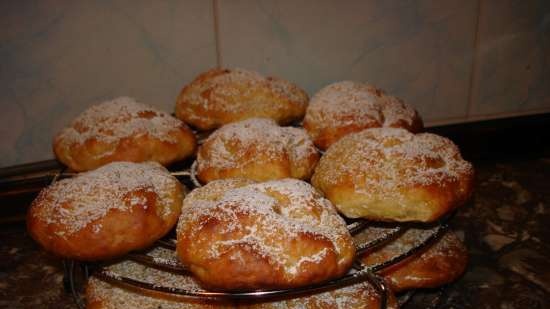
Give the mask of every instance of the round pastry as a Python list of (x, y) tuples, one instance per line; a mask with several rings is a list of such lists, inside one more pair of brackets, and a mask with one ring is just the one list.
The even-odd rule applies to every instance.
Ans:
[[(305, 296), (265, 302), (248, 303), (242, 302), (236, 307), (239, 309), (317, 309), (321, 308), (340, 309), (380, 309), (380, 296), (371, 284), (364, 282), (353, 285), (322, 293), (309, 295)], [(387, 309), (395, 309), (397, 306), (394, 295), (389, 290)]]
[(324, 150), (342, 137), (353, 132), (358, 132), (366, 128), (381, 127), (391, 127), (402, 128), (416, 133), (423, 129), (423, 123), (419, 115), (414, 108), (395, 97), (385, 94), (382, 90), (367, 84), (350, 81), (342, 81), (326, 86), (313, 96), (306, 112), (303, 125), (313, 139), (316, 146)]
[(303, 118), (308, 102), (308, 96), (306, 92), (290, 82), (273, 77), (265, 77), (257, 73), (240, 69), (212, 69), (200, 75), (188, 85), (183, 88), (177, 100), (176, 107), (176, 116), (199, 130), (209, 130), (217, 128), (225, 124), (254, 117), (264, 117), (271, 118), (283, 125)]
[(133, 162), (154, 161), (167, 165), (192, 155), (196, 146), (195, 137), (186, 124), (166, 113), (139, 103), (129, 97), (121, 97), (91, 107), (78, 116), (69, 126), (64, 128), (54, 139), (53, 148), (58, 159), (75, 171), (84, 171), (91, 170), (113, 161), (129, 161)]
[(237, 291), (296, 287), (317, 283), (340, 276), (348, 271), (354, 258), (355, 248), (345, 223), (331, 204), (306, 182), (294, 179), (277, 180), (261, 183), (253, 183), (249, 180), (236, 179), (214, 181), (191, 192), (185, 200), (177, 231), (177, 251), (180, 259), (207, 288), (218, 290)]
[(387, 221), (420, 221), (427, 222), (435, 220), (464, 203), (471, 195), (473, 184), (473, 168), (470, 163), (462, 159), (458, 147), (446, 138), (430, 133), (413, 134), (403, 129), (389, 128), (372, 128), (346, 136), (330, 147), (320, 161), (312, 178), (312, 184), (318, 189), (347, 217)]
[[(195, 298), (162, 293), (131, 286), (114, 285), (103, 281), (95, 277), (91, 277), (88, 282), (86, 290), (87, 309), (127, 309), (131, 308), (150, 309), (203, 309), (226, 308), (235, 308), (234, 304), (227, 301)], [(164, 287), (183, 289), (191, 291), (197, 291), (201, 289), (194, 279), (189, 276), (162, 271), (133, 262), (128, 261), (125, 261), (109, 266), (107, 270), (118, 275)]]
[(200, 147), (197, 156), (197, 175), (199, 180), (204, 183), (217, 179), (237, 177), (242, 177), (260, 181), (287, 178), (309, 179), (319, 159), (319, 154), (306, 132), (300, 128), (278, 126), (273, 120), (265, 118), (254, 118), (226, 125), (211, 134)]
[[(465, 271), (468, 259), (467, 249), (454, 233), (448, 232), (424, 250), (380, 272), (396, 293), (405, 290), (419, 288), (432, 288), (446, 284), (455, 280)], [(364, 255), (361, 259), (362, 263), (369, 266), (377, 264), (404, 253), (414, 246), (422, 242), (430, 234), (431, 230), (410, 229), (402, 235), (380, 249)], [(360, 234), (355, 239), (372, 240), (377, 233), (373, 233), (373, 229), (366, 229)]]
[(182, 200), (184, 195), (182, 185), (163, 167), (157, 163), (151, 162), (144, 163), (114, 162), (93, 171), (80, 174), (72, 178), (61, 180), (44, 189), (33, 202), (28, 213), (27, 222), (30, 235), (48, 251), (62, 257), (80, 260), (100, 260), (116, 257), (131, 251), (147, 247), (167, 233), (176, 223), (181, 210)]

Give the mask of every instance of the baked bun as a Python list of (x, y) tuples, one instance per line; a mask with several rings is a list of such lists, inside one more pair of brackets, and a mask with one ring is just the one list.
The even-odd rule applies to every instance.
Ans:
[[(385, 277), (390, 286), (396, 293), (404, 290), (420, 288), (434, 288), (451, 282), (457, 279), (466, 269), (468, 258), (467, 250), (464, 245), (453, 232), (448, 232), (424, 250), (390, 267), (383, 270), (380, 274)], [(362, 263), (368, 266), (371, 266), (382, 262), (404, 253), (411, 248), (419, 244), (431, 234), (431, 230), (414, 229), (410, 229), (398, 238), (373, 253), (365, 254), (361, 259)], [(357, 235), (355, 239), (373, 240), (376, 234), (381, 232), (387, 229), (378, 229), (378, 231), (374, 231), (370, 228)]]
[(282, 125), (288, 124), (303, 118), (309, 98), (306, 92), (288, 81), (272, 77), (265, 77), (257, 73), (240, 69), (212, 69), (200, 75), (188, 85), (183, 88), (176, 102), (176, 116), (199, 130), (209, 130), (217, 128), (225, 124), (254, 117), (264, 117), (273, 119)]
[(130, 251), (147, 247), (170, 231), (175, 224), (180, 213), (184, 194), (182, 186), (166, 169), (157, 163), (151, 162), (144, 163), (114, 162), (93, 171), (80, 174), (72, 178), (61, 180), (44, 189), (33, 202), (28, 213), (27, 224), (30, 235), (48, 251), (62, 257), (88, 261), (112, 258), (122, 255)]
[(87, 171), (114, 161), (129, 161), (133, 162), (154, 161), (167, 165), (192, 155), (196, 146), (195, 137), (186, 124), (164, 112), (142, 104), (129, 97), (121, 97), (91, 107), (78, 116), (69, 126), (64, 128), (54, 139), (53, 148), (58, 159), (67, 166), (76, 171)]
[(199, 180), (204, 183), (217, 179), (240, 177), (248, 178), (259, 181), (287, 178), (309, 179), (319, 159), (319, 154), (306, 132), (300, 128), (278, 126), (273, 120), (265, 118), (254, 118), (226, 125), (211, 134), (200, 147), (197, 156), (197, 175)]
[(321, 159), (312, 178), (312, 184), (318, 189), (347, 217), (387, 221), (420, 221), (427, 222), (435, 220), (464, 203), (471, 195), (473, 184), (473, 168), (470, 163), (462, 159), (458, 147), (446, 138), (430, 133), (413, 134), (403, 129), (389, 128), (373, 128), (346, 136), (330, 147)]
[(207, 288), (216, 290), (237, 291), (296, 287), (318, 283), (340, 276), (348, 271), (354, 258), (355, 248), (345, 223), (330, 203), (306, 182), (294, 179), (277, 180), (263, 183), (253, 183), (249, 180), (236, 179), (214, 181), (190, 193), (184, 201), (177, 231), (177, 250), (179, 258), (202, 283)]
[[(364, 282), (353, 285), (322, 293), (273, 301), (261, 302), (247, 304), (243, 302), (236, 307), (239, 309), (317, 309), (321, 308), (340, 309), (381, 309), (380, 296), (371, 284)], [(398, 308), (393, 294), (389, 290), (387, 309), (393, 309)]]
[[(129, 309), (133, 308), (146, 309), (196, 309), (235, 308), (234, 304), (227, 301), (194, 298), (164, 293), (142, 289), (132, 286), (115, 285), (102, 281), (96, 277), (91, 277), (88, 282), (86, 290), (87, 309)], [(200, 287), (192, 277), (181, 274), (175, 274), (157, 269), (133, 262), (128, 261), (124, 261), (119, 263), (111, 265), (107, 268), (109, 272), (136, 280), (170, 288), (184, 289), (191, 291), (197, 291), (202, 289)], [(160, 253), (155, 249), (151, 256), (163, 258), (169, 253)]]
[(303, 125), (313, 139), (316, 146), (324, 150), (342, 137), (353, 132), (358, 132), (366, 128), (381, 127), (391, 127), (402, 128), (416, 133), (423, 129), (423, 122), (415, 109), (398, 98), (385, 94), (382, 90), (367, 84), (350, 81), (342, 81), (326, 86), (313, 96), (307, 109)]

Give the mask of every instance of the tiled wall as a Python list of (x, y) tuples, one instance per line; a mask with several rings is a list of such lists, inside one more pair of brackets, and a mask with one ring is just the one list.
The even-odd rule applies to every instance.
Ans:
[(241, 67), (283, 77), (298, 83), (311, 94), (330, 82), (346, 79), (368, 81), (401, 97), (416, 107), (429, 125), (459, 122), (550, 111), (550, 0), (425, 0), (413, 1), (381, 0), (300, 0), (260, 1), (252, 0), (166, 1), (98, 0), (84, 1), (27, 0), (23, 1), (0, 1), (0, 139), (0, 167), (52, 158), (51, 137), (65, 124), (87, 107), (102, 100), (121, 95), (133, 96), (143, 102), (171, 111), (180, 88), (200, 72), (214, 66)]

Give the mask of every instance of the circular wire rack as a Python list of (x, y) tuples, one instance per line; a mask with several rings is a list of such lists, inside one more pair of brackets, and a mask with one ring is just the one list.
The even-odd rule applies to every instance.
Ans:
[[(202, 299), (267, 300), (320, 293), (340, 288), (361, 282), (367, 282), (371, 284), (379, 296), (379, 308), (384, 309), (388, 308), (389, 294), (389, 289), (380, 272), (422, 251), (442, 236), (448, 229), (447, 223), (453, 214), (447, 216), (435, 224), (420, 227), (429, 231), (423, 240), (401, 253), (374, 265), (365, 265), (358, 258), (368, 252), (374, 252), (406, 232), (413, 225), (405, 223), (383, 224), (386, 231), (374, 239), (361, 243), (356, 243), (356, 255), (352, 268), (346, 275), (324, 283), (289, 289), (266, 290), (246, 292), (222, 292), (203, 290), (194, 290), (164, 286), (160, 283), (152, 283), (131, 278), (111, 271), (107, 269), (109, 262), (99, 263), (87, 263), (70, 260), (63, 260), (64, 275), (63, 279), (65, 290), (70, 293), (79, 309), (84, 309), (86, 305), (80, 292), (87, 280), (91, 276), (118, 286), (128, 286), (156, 292)], [(122, 258), (164, 271), (184, 275), (189, 275), (188, 268), (176, 261), (171, 261), (155, 258), (146, 254), (146, 250), (127, 254)], [(170, 173), (188, 186), (198, 187), (202, 186), (196, 176), (196, 160), (188, 168)], [(348, 223), (347, 227), (352, 235), (356, 235), (368, 227), (376, 226), (381, 223), (366, 220), (355, 220)], [(170, 250), (175, 251), (176, 243), (175, 236), (171, 235), (155, 242), (152, 248), (159, 247)], [(76, 173), (67, 172), (63, 170), (53, 175), (52, 183), (60, 179), (75, 176)], [(400, 296), (398, 300), (399, 305), (406, 303), (415, 291), (410, 291)], [(413, 228), (420, 228), (417, 224)]]

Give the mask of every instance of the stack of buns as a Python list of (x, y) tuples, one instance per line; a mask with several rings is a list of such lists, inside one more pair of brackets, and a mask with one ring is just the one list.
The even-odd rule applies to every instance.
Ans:
[[(86, 261), (101, 261), (119, 258), (132, 251), (146, 249), (176, 227), (177, 252), (156, 249), (147, 254), (175, 259), (190, 271), (187, 275), (167, 273), (125, 260), (108, 266), (109, 271), (157, 285), (194, 290), (241, 292), (299, 288), (328, 282), (350, 272), (354, 261), (368, 267), (397, 256), (420, 244), (430, 233), (430, 229), (421, 227), (440, 220), (465, 203), (471, 195), (473, 184), (473, 167), (460, 156), (459, 148), (446, 138), (423, 131), (422, 119), (411, 106), (371, 85), (348, 81), (335, 83), (320, 90), (309, 102), (306, 92), (288, 81), (240, 69), (226, 70), (214, 69), (200, 75), (182, 90), (176, 102), (176, 117), (125, 97), (92, 106), (54, 138), (54, 151), (60, 161), (80, 175), (58, 181), (42, 191), (32, 205), (28, 214), (28, 228), (32, 237), (47, 250), (60, 257)], [(380, 293), (368, 282), (360, 282), (342, 288), (294, 297), (249, 301), (193, 299), (113, 285), (92, 276), (87, 287), (88, 308), (378, 308), (381, 302)], [(387, 298), (389, 309), (397, 306), (392, 292), (438, 286), (453, 281), (464, 272), (468, 253), (456, 234), (448, 232), (428, 247), (379, 273), (391, 288)], [(420, 228), (410, 229), (382, 246), (357, 256), (356, 245), (375, 239), (388, 231), (374, 222), (420, 223)], [(196, 175), (202, 186), (190, 192), (163, 167), (196, 155)], [(345, 219), (368, 219), (372, 226), (352, 237)], [(197, 147), (197, 139), (188, 125), (199, 131), (214, 131)], [(303, 119), (303, 128), (285, 125), (296, 124)]]

